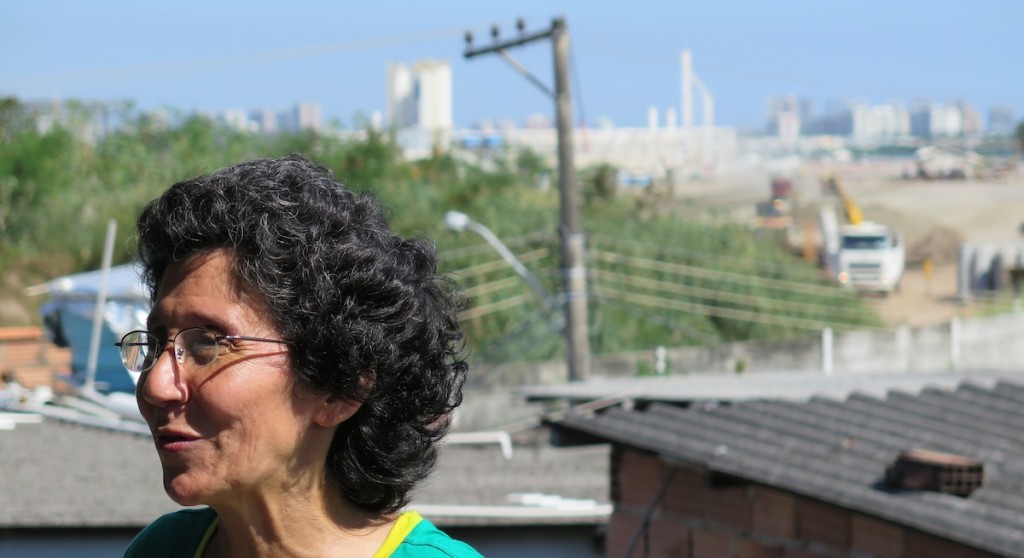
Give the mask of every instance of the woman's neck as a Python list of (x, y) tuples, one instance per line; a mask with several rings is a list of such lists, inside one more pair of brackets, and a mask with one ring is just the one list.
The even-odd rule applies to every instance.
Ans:
[(304, 489), (294, 484), (284, 491), (263, 492), (211, 505), (220, 518), (220, 523), (204, 554), (204, 558), (330, 556), (371, 556), (382, 545), (396, 517), (380, 517), (362, 510), (345, 500), (336, 489), (325, 482), (318, 482)]

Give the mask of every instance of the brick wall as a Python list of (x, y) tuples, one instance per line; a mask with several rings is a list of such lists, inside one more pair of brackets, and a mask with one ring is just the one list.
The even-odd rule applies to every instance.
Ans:
[(612, 451), (612, 495), (616, 506), (607, 530), (607, 557), (612, 558), (808, 558), (862, 557), (895, 558), (939, 557), (948, 558), (998, 558), (992, 554), (880, 519), (776, 489), (728, 479), (716, 478), (694, 468), (667, 463), (657, 456), (617, 446)]
[(11, 372), (19, 384), (28, 388), (44, 385), (56, 388), (55, 381), (56, 374), (69, 374), (71, 358), (70, 350), (56, 347), (37, 326), (0, 328), (0, 372)]

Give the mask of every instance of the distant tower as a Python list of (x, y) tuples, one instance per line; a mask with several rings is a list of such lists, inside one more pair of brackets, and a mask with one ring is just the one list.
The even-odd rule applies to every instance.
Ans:
[(692, 99), (693, 90), (692, 55), (689, 49), (683, 49), (681, 56), (681, 71), (682, 79), (681, 83), (682, 91), (682, 124), (684, 131), (689, 132), (693, 125), (693, 97)]
[(287, 132), (295, 132), (305, 130), (320, 131), (322, 128), (322, 112), (319, 104), (307, 102), (303, 102), (295, 105), (290, 109), (283, 111), (278, 119), (280, 126), (280, 130)]
[(412, 83), (412, 77), (409, 67), (403, 64), (390, 63), (388, 69), (387, 106), (387, 122), (396, 129), (406, 128), (412, 125), (413, 119), (411, 99)]
[(990, 109), (988, 120), (988, 133), (998, 135), (1011, 135), (1014, 129), (1015, 115), (1013, 108), (1005, 104), (1001, 104), (995, 106)]
[(450, 65), (446, 62), (434, 60), (423, 60), (415, 63), (411, 68), (402, 64), (389, 64), (388, 81), (388, 106), (387, 115), (389, 124), (399, 130), (410, 128), (446, 132), (452, 130), (452, 82)]
[(695, 86), (700, 90), (702, 110), (702, 125), (704, 132), (701, 142), (702, 148), (701, 161), (706, 164), (712, 162), (714, 150), (714, 99), (710, 90), (693, 71), (692, 62), (692, 55), (689, 49), (683, 49), (681, 55), (682, 125), (684, 137), (688, 147), (696, 145), (696, 138), (693, 133), (694, 120), (693, 109), (693, 94)]
[(298, 104), (295, 108), (296, 119), (299, 130), (305, 130), (320, 131), (322, 128), (322, 111), (319, 104), (307, 102), (303, 102)]
[(414, 64), (413, 69), (415, 79), (413, 92), (416, 103), (417, 123), (420, 127), (430, 130), (440, 130), (449, 131), (453, 128), (452, 107), (452, 80), (451, 67), (446, 61), (424, 60)]

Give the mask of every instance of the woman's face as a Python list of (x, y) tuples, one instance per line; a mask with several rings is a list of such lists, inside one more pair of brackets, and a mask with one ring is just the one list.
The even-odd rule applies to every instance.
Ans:
[[(333, 430), (316, 425), (317, 409), (324, 399), (296, 386), (285, 344), (238, 340), (222, 341), (216, 361), (199, 367), (186, 358), (182, 365), (174, 358), (172, 345), (168, 343), (152, 369), (140, 376), (136, 397), (142, 414), (151, 428), (163, 470), (165, 489), (172, 499), (182, 505), (213, 504), (242, 496), (283, 489), (296, 481), (301, 472), (320, 476)], [(231, 252), (219, 249), (170, 266), (159, 284), (156, 301), (148, 320), (148, 331), (162, 339), (172, 339), (183, 329), (202, 326), (220, 334), (280, 339), (278, 332), (264, 316), (254, 298), (234, 286)]]

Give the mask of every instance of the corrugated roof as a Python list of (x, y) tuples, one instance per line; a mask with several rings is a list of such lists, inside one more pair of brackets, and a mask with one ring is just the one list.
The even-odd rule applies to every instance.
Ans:
[(416, 494), (410, 507), (418, 510), (438, 525), (604, 524), (611, 512), (609, 485), (610, 448), (606, 445), (590, 447), (553, 448), (541, 438), (537, 443), (517, 445), (511, 459), (503, 458), (498, 446), (444, 446), (438, 469)]
[(0, 430), (0, 527), (141, 527), (161, 514), (179, 508), (163, 492), (160, 464), (150, 436), (44, 417), (39, 423), (19, 423), (11, 430)]
[[(58, 415), (0, 422), (0, 528), (81, 527), (142, 527), (160, 515), (180, 508), (163, 492), (160, 463), (148, 433), (142, 434), (104, 423), (103, 418), (83, 416), (73, 420), (73, 412), (66, 410)], [(608, 491), (609, 447), (552, 449), (539, 434), (536, 443), (515, 445), (511, 459), (504, 458), (499, 445), (443, 445), (439, 467), (416, 494), (411, 506), (439, 525), (480, 525), (601, 524), (611, 512)]]
[[(601, 414), (567, 414), (556, 426), (652, 452), (661, 456), (852, 509), (1001, 554), (1024, 557), (1024, 386), (1016, 380), (987, 385), (967, 383), (955, 388), (928, 388), (918, 393), (894, 390), (881, 397), (855, 393), (844, 399), (816, 397), (806, 401), (752, 401), (729, 404), (695, 404), (687, 408), (657, 402), (642, 410), (610, 409)], [(894, 461), (902, 450), (921, 448), (975, 458), (985, 462), (985, 485), (966, 498), (938, 493), (888, 490), (882, 485), (886, 466)]]

